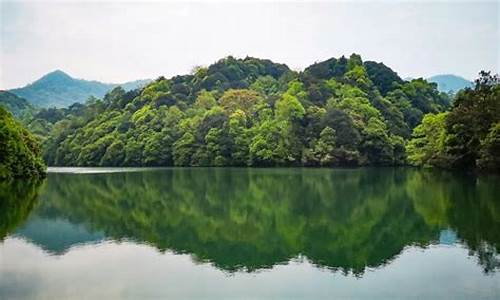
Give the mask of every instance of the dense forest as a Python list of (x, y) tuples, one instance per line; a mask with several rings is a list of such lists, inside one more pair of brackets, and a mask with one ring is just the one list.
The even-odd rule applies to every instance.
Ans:
[(7, 91), (0, 91), (0, 106), (4, 108), (8, 111), (13, 114), (13, 116), (19, 120), (23, 120), (32, 118), (33, 114), (36, 113), (36, 108), (29, 103), (26, 99), (19, 97), (14, 94)]
[(108, 166), (324, 166), (393, 165), (406, 163), (405, 142), (426, 113), (438, 113), (446, 111), (451, 103), (448, 95), (437, 91), (436, 85), (420, 79), (405, 82), (393, 71), (382, 63), (363, 62), (359, 55), (354, 54), (347, 58), (331, 59), (311, 65), (302, 72), (294, 72), (285, 65), (249, 57), (242, 59), (227, 57), (208, 67), (195, 68), (191, 74), (166, 79), (161, 77), (145, 87), (127, 92), (120, 88), (115, 88), (101, 99), (92, 98), (85, 104), (76, 104), (64, 109), (46, 109), (39, 112), (27, 126), (34, 132), (43, 136), (50, 132), (44, 143), (44, 156), (49, 165)]
[(43, 156), (48, 165), (67, 166), (332, 166), (399, 165), (408, 164), (449, 168), (498, 170), (500, 153), (500, 102), (498, 77), (483, 72), (473, 88), (467, 88), (454, 95), (439, 92), (436, 84), (422, 79), (402, 80), (398, 74), (382, 63), (363, 61), (359, 55), (353, 54), (349, 57), (333, 58), (313, 64), (300, 72), (293, 71), (285, 65), (262, 59), (248, 57), (243, 59), (227, 57), (207, 67), (195, 67), (190, 75), (175, 76), (169, 79), (161, 77), (142, 88), (126, 91), (120, 87), (114, 88), (101, 99), (90, 97), (85, 104), (77, 103), (65, 108), (44, 108), (33, 113), (24, 122), (28, 129), (43, 140)]
[(11, 113), (7, 111), (0, 105), (0, 179), (8, 179), (24, 177), (42, 177), (45, 173), (45, 165), (42, 159), (40, 146), (38, 140), (22, 126), (19, 122), (15, 120)]

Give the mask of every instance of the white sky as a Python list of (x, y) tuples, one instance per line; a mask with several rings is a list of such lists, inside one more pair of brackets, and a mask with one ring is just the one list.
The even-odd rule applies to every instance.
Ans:
[(426, 77), (437, 74), (452, 73), (471, 79), (482, 69), (498, 72), (500, 64), (499, 43), (499, 24), (500, 6), (497, 1), (479, 2), (422, 1), (418, 2), (373, 1), (369, 2), (247, 2), (243, 3), (206, 1), (186, 3), (168, 2), (108, 2), (104, 3), (76, 1), (66, 2), (39, 1), (33, 2), (8, 2), (0, 0), (0, 90), (22, 86), (55, 69), (60, 69), (75, 77), (110, 82), (122, 82), (131, 80), (188, 73), (196, 65), (208, 65), (227, 55), (267, 58), (286, 64), (295, 69), (302, 69), (313, 62), (356, 52), (365, 60), (382, 61), (404, 77)]

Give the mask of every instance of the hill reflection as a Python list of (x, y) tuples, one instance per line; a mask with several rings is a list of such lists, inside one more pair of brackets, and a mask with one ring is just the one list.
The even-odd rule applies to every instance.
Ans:
[[(191, 254), (197, 261), (208, 262), (225, 271), (253, 271), (288, 262), (292, 258), (303, 256), (317, 266), (361, 275), (367, 267), (378, 268), (395, 257), (407, 246), (425, 247), (434, 243), (452, 243), (457, 239), (476, 255), (487, 273), (499, 268), (498, 251), (500, 244), (500, 207), (498, 177), (467, 178), (447, 173), (405, 169), (361, 169), (351, 170), (311, 169), (199, 169), (172, 169), (127, 173), (99, 174), (50, 174), (37, 204), (33, 205), (36, 192), (33, 187), (26, 186), (27, 192), (21, 193), (19, 187), (7, 189), (1, 195), (11, 200), (2, 202), (0, 234), (15, 233), (29, 239), (52, 253), (59, 254), (79, 243), (105, 239), (122, 240), (126, 239), (148, 244), (158, 249)], [(27, 212), (36, 206), (29, 218)]]

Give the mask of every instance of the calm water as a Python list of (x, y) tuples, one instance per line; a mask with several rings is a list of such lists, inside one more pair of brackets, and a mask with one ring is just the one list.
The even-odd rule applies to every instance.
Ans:
[(500, 299), (500, 178), (492, 176), (475, 178), (440, 172), (408, 169), (217, 169), (111, 169), (109, 173), (99, 169), (55, 169), (42, 184), (20, 182), (0, 185), (0, 299), (112, 299), (116, 298), (223, 299)]

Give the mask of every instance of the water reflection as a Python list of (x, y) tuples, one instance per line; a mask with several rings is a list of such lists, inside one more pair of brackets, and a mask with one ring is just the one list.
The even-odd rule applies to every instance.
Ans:
[(0, 242), (10, 233), (17, 228), (20, 224), (24, 222), (31, 212), (36, 203), (40, 186), (42, 185), (42, 182), (37, 180), (19, 180), (15, 181), (0, 181)]
[(405, 169), (366, 169), (344, 170), (307, 169), (182, 169), (150, 170), (143, 172), (103, 174), (50, 174), (32, 214), (28, 217), (29, 212), (35, 205), (36, 187), (25, 185), (2, 186), (2, 200), (0, 237), (10, 234), (21, 236), (32, 241), (53, 254), (60, 254), (80, 243), (98, 242), (104, 239), (112, 239), (118, 241), (130, 240), (151, 245), (162, 252), (166, 250), (190, 254), (196, 261), (208, 262), (225, 271), (253, 271), (285, 263), (301, 255), (318, 267), (336, 270), (361, 276), (367, 268), (377, 268), (391, 261), (407, 246), (425, 247), (435, 243), (452, 244), (458, 241), (466, 246), (471, 255), (476, 255), (486, 274), (499, 268), (498, 250), (500, 245), (500, 208), (498, 177), (469, 178), (446, 173)]

